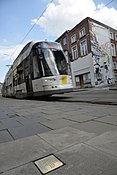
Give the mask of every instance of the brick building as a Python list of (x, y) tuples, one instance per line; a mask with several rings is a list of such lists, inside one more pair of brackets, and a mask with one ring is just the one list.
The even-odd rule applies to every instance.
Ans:
[(68, 53), (72, 53), (72, 56), (73, 62), (71, 62), (72, 73), (73, 77), (74, 85), (83, 88), (81, 87), (86, 87), (93, 86), (93, 87), (106, 85), (113, 84), (117, 81), (117, 30), (114, 29), (102, 23), (91, 18), (87, 17), (78, 24), (73, 28), (70, 30), (65, 31), (56, 41), (61, 43), (62, 46), (64, 50), (70, 52)]

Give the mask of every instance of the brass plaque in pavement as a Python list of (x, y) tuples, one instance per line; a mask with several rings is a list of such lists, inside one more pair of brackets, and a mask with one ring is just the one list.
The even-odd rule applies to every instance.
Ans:
[(53, 155), (52, 155), (45, 157), (34, 162), (35, 164), (43, 174), (45, 174), (53, 170), (55, 170), (55, 169), (60, 167), (63, 166), (63, 162), (62, 162)]

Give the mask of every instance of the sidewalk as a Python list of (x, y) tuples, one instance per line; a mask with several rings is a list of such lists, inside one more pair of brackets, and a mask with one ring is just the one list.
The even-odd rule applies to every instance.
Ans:
[[(56, 156), (56, 157), (65, 164), (59, 168), (54, 170), (47, 174), (54, 175), (90, 175), (96, 175), (100, 174), (107, 175), (117, 175), (117, 129), (113, 130), (114, 131), (107, 132), (99, 136), (97, 136), (94, 134), (81, 131), (70, 127), (64, 128), (42, 134), (37, 135), (14, 141), (0, 144), (0, 173), (3, 175), (41, 175), (41, 173), (34, 163), (36, 160), (52, 154)], [(46, 168), (42, 168), (47, 170), (55, 167), (57, 163), (51, 161), (48, 165), (46, 161), (44, 167)]]
[[(94, 104), (89, 104), (89, 106), (86, 104), (67, 103), (69, 102), (69, 98), (64, 101), (55, 101), (51, 103), (46, 101), (47, 102), (41, 102), (33, 101), (29, 101), (28, 106), (24, 99), (23, 101), (13, 100), (9, 99), (6, 104), (10, 103), (11, 105), (8, 109), (12, 109), (12, 113), (10, 115), (10, 120), (16, 117), (20, 125), (22, 122), (26, 123), (26, 117), (28, 116), (28, 123), (30, 126), (30, 118), (32, 114), (37, 121), (36, 114), (41, 112), (42, 108), (46, 114), (46, 116), (43, 112), (43, 116), (39, 118), (40, 122), (43, 126), (49, 128), (45, 132), (37, 134), (27, 137), (3, 143), (0, 143), (0, 175), (40, 175), (44, 174), (53, 175), (117, 175), (117, 110), (116, 106), (100, 105), (96, 105), (95, 102), (99, 103), (99, 101), (96, 101), (96, 96), (86, 100), (90, 103), (94, 100)], [(73, 103), (78, 94), (75, 91), (73, 94)], [(108, 97), (106, 102), (113, 102), (112, 98)], [(14, 122), (14, 123), (18, 130), (21, 126)], [(86, 102), (85, 92), (82, 97), (84, 96), (83, 100)], [(1, 109), (5, 110), (4, 103)], [(36, 164), (39, 159), (39, 168)], [(97, 91), (97, 96), (101, 95), (101, 91), (98, 95)], [(16, 101), (18, 102), (18, 106), (16, 106)], [(95, 95), (95, 90), (90, 93), (94, 93)], [(80, 99), (80, 93), (78, 97)]]

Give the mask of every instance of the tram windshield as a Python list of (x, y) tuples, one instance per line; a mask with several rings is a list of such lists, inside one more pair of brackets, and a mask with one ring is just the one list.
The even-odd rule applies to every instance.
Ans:
[(53, 43), (49, 42), (51, 43), (41, 43), (40, 47), (41, 47), (42, 54), (44, 58), (43, 63), (44, 68), (46, 76), (50, 76), (51, 74), (56, 76), (57, 75), (69, 74), (70, 73), (68, 64), (64, 55), (62, 49), (61, 45), (58, 43)]
[(43, 64), (46, 76), (50, 76), (51, 74), (57, 76), (55, 75), (59, 75), (59, 74), (55, 61), (53, 54), (50, 49), (42, 49), (42, 52), (44, 57)]
[(60, 50), (54, 50), (52, 51), (55, 59), (56, 65), (58, 69), (60, 75), (67, 74), (68, 74), (68, 65), (66, 61), (65, 57), (62, 51)]

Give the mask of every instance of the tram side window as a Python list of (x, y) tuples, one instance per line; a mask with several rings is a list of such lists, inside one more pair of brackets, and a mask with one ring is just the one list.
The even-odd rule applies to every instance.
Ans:
[(17, 76), (16, 74), (13, 78), (13, 86), (17, 86)]
[(17, 78), (18, 80), (17, 75), (17, 70), (16, 68), (13, 72), (13, 86), (17, 86)]
[(64, 74), (68, 74), (68, 65), (62, 52), (60, 51), (53, 51), (55, 58), (56, 63), (59, 71), (60, 75)]
[(18, 84), (20, 84), (24, 82), (24, 76), (23, 67), (23, 63), (21, 63), (17, 68), (17, 72), (18, 80)]
[(41, 75), (39, 71), (38, 63), (37, 56), (33, 56), (33, 73), (34, 79), (42, 77), (41, 76)]

